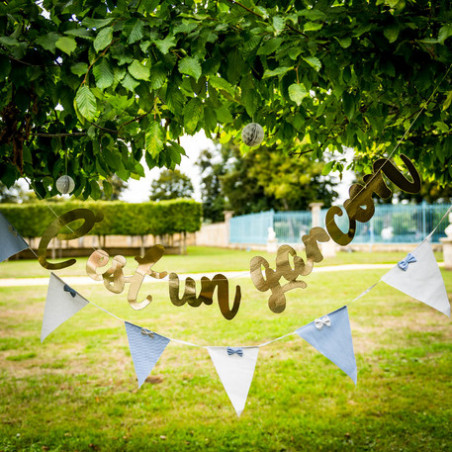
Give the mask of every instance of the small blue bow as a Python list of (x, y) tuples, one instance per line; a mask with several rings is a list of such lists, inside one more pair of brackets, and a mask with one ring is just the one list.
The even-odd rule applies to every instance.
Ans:
[(77, 293), (76, 291), (66, 284), (64, 286), (64, 291), (65, 291), (70, 293), (72, 297), (75, 297)]
[(144, 328), (141, 329), (141, 334), (144, 335), (148, 336), (153, 339), (154, 337), (154, 333)]
[(410, 263), (413, 263), (418, 261), (412, 253), (408, 253), (407, 257), (397, 263), (398, 267), (402, 270), (405, 271), (407, 270)]
[(243, 352), (242, 348), (236, 348), (228, 347), (227, 350), (228, 355), (231, 355), (236, 354), (241, 357), (243, 357)]

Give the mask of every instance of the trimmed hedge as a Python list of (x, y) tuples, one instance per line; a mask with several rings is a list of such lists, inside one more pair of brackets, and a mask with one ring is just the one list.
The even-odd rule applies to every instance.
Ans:
[(91, 235), (159, 235), (198, 231), (201, 227), (202, 205), (196, 201), (183, 199), (132, 204), (119, 201), (70, 201), (62, 203), (48, 203), (43, 201), (30, 204), (0, 204), (0, 211), (23, 237), (40, 237), (45, 230), (55, 218), (51, 208), (58, 216), (71, 210), (81, 208), (85, 208), (104, 215), (104, 219), (95, 225), (89, 233)]

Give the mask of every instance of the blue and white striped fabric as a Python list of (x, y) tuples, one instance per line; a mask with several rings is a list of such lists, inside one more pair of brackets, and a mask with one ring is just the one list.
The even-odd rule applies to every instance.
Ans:
[(343, 307), (325, 316), (298, 329), (296, 333), (304, 339), (346, 373), (353, 380), (356, 385), (357, 381), (357, 369), (353, 346), (351, 331), (347, 307)]
[(143, 384), (145, 380), (150, 373), (168, 344), (170, 339), (152, 332), (143, 328), (127, 322), (125, 322), (126, 331), (128, 336), (129, 346), (134, 365), (139, 387)]

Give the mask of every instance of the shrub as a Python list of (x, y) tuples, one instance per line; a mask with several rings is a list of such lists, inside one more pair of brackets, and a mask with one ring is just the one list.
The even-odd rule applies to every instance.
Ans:
[(52, 203), (42, 202), (30, 204), (0, 204), (0, 211), (23, 237), (40, 237), (45, 230), (56, 217), (73, 209), (84, 208), (91, 210), (95, 213), (102, 213), (104, 217), (88, 234), (93, 235), (145, 235), (150, 234), (155, 235), (172, 234), (178, 232), (194, 232), (199, 230), (201, 225), (202, 209), (201, 204), (192, 200), (178, 199), (177, 200), (132, 204), (119, 201), (70, 201), (63, 203)]

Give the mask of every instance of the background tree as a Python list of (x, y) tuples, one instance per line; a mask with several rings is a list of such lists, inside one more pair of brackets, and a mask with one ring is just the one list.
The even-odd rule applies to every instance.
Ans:
[(203, 206), (203, 215), (204, 221), (221, 222), (224, 218), (224, 212), (226, 208), (226, 201), (221, 189), (220, 177), (225, 175), (227, 170), (227, 161), (225, 161), (224, 148), (220, 148), (214, 151), (206, 150), (202, 150), (196, 163), (200, 171), (202, 177), (200, 187)]
[[(108, 177), (115, 173), (124, 180), (145, 175), (141, 162), (144, 156), (148, 166), (175, 168), (184, 153), (177, 138), (203, 129), (208, 136), (238, 137), (244, 125), (253, 119), (265, 126), (267, 146), (284, 153), (309, 152), (311, 160), (322, 161), (325, 152), (352, 147), (363, 157), (356, 162), (358, 170), (367, 169), (372, 160), (391, 151), (399, 139), (407, 133), (399, 149), (415, 159), (424, 177), (446, 184), (452, 179), (451, 71), (452, 2), (445, 0), (368, 0), (291, 0), (275, 1), (191, 0), (176, 2), (168, 0), (107, 0), (95, 2), (51, 0), (35, 1), (13, 0), (0, 3), (0, 178), (9, 187), (21, 176), (28, 177), (41, 197), (55, 195), (54, 180), (65, 172), (67, 158), (68, 172), (76, 181), (75, 195), (101, 197), (98, 181), (108, 190)], [(326, 169), (343, 169), (345, 163), (339, 159)]]
[(322, 201), (327, 208), (338, 194), (333, 189), (335, 184), (327, 177), (321, 176), (325, 165), (321, 163), (312, 162), (305, 156), (284, 156), (273, 148), (265, 148), (253, 149), (243, 156), (238, 147), (229, 143), (222, 146), (215, 151), (203, 151), (198, 162), (202, 177), (201, 189), (204, 218), (215, 222), (223, 220), (223, 210), (232, 209), (237, 214), (243, 214), (268, 210), (306, 210), (312, 201)]
[(5, 184), (0, 183), (0, 203), (17, 203), (22, 202), (27, 200), (27, 195), (23, 189), (19, 184), (15, 184), (9, 188), (4, 185)]
[(178, 170), (165, 170), (160, 173), (159, 179), (153, 181), (151, 185), (151, 191), (150, 200), (155, 201), (159, 201), (183, 198), (191, 198), (194, 192), (192, 183), (189, 177)]

